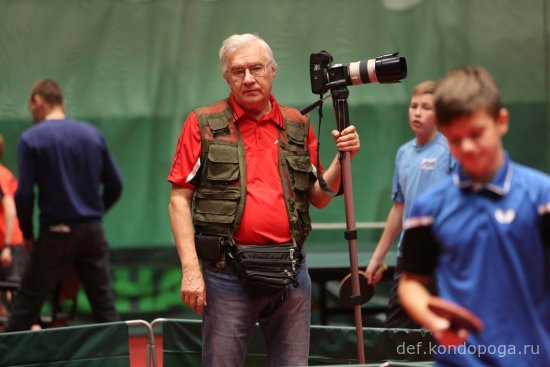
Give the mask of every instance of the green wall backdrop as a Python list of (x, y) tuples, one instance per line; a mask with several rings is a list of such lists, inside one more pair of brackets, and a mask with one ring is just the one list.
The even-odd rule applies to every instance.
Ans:
[[(323, 49), (328, 50), (337, 62), (357, 61), (396, 51), (407, 59), (409, 75), (402, 83), (390, 85), (375, 84), (350, 87), (350, 119), (358, 127), (362, 140), (362, 150), (353, 163), (353, 181), (357, 222), (383, 221), (391, 204), (389, 199), (394, 157), (398, 146), (412, 137), (407, 121), (407, 106), (410, 92), (416, 83), (426, 79), (437, 79), (449, 68), (465, 64), (482, 64), (493, 73), (500, 85), (504, 102), (511, 110), (511, 128), (505, 142), (515, 160), (550, 172), (550, 3), (545, 0), (220, 0), (133, 0), (0, 0), (0, 131), (8, 142), (4, 164), (16, 172), (15, 145), (19, 134), (31, 124), (26, 106), (28, 91), (35, 80), (45, 76), (57, 78), (65, 92), (70, 116), (89, 121), (103, 131), (125, 179), (125, 187), (121, 200), (105, 218), (109, 240), (114, 248), (170, 246), (172, 242), (167, 210), (170, 185), (165, 181), (182, 121), (192, 108), (227, 96), (229, 90), (220, 76), (217, 52), (221, 41), (232, 33), (257, 32), (271, 44), (280, 67), (273, 90), (279, 102), (301, 108), (314, 101), (309, 79), (309, 54)], [(321, 138), (323, 159), (327, 163), (334, 153), (329, 132), (335, 126), (331, 104), (327, 102)], [(339, 197), (324, 211), (312, 211), (316, 223), (344, 222), (343, 200)], [(313, 234), (312, 241), (333, 238)], [(312, 113), (315, 126), (317, 113)]]

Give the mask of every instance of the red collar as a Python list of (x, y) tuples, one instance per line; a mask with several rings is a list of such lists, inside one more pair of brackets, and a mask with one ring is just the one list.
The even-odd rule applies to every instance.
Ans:
[[(277, 124), (280, 128), (284, 128), (284, 120), (279, 106), (276, 100), (273, 95), (270, 95), (270, 100), (272, 108), (270, 112), (262, 117), (260, 120), (269, 120)], [(246, 112), (236, 101), (232, 93), (229, 97), (229, 102), (233, 111), (233, 120), (236, 124), (241, 118), (247, 117), (245, 118), (256, 120), (256, 119)]]

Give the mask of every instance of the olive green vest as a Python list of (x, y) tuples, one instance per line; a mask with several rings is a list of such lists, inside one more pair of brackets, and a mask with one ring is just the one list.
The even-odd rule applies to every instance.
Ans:
[[(195, 110), (199, 122), (202, 149), (201, 160), (202, 171), (199, 184), (194, 194), (193, 203), (193, 221), (196, 233), (226, 236), (232, 241), (232, 236), (239, 227), (246, 198), (246, 170), (244, 146), (238, 129), (233, 121), (233, 113), (227, 101), (223, 100)], [(315, 180), (312, 170), (308, 147), (309, 120), (301, 115), (297, 110), (281, 105), (285, 129), (279, 129), (278, 145), (279, 149), (279, 169), (292, 237), (298, 245), (302, 245), (311, 229), (311, 222), (309, 211), (308, 193)], [(268, 213), (265, 220), (270, 220)]]

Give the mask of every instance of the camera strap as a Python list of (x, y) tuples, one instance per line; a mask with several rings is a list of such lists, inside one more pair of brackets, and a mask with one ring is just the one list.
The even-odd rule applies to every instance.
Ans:
[[(328, 196), (332, 197), (339, 196), (343, 194), (343, 167), (344, 166), (340, 165), (340, 173), (341, 179), (340, 186), (337, 192), (331, 191), (325, 181), (321, 172), (320, 165), (320, 153), (321, 125), (323, 114), (322, 108), (323, 104), (323, 97), (321, 93), (320, 98), (320, 102), (318, 105), (318, 128), (317, 139), (318, 137), (316, 156), (317, 156), (316, 163), (316, 175), (320, 185), (322, 189)], [(339, 151), (339, 160), (342, 161), (344, 157), (343, 153)]]

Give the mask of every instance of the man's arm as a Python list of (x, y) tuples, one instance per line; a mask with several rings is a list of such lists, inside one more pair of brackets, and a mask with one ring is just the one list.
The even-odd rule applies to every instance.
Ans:
[(392, 245), (400, 233), (402, 229), (403, 203), (395, 201), (388, 215), (384, 230), (367, 267), (366, 274), (370, 284), (376, 284), (381, 278), (383, 274), (377, 274), (377, 270), (383, 265), (387, 254)]
[(2, 205), (4, 210), (5, 224), (5, 235), (4, 244), (11, 244), (11, 238), (12, 240), (13, 232), (15, 227), (16, 211), (15, 203), (13, 197), (9, 195), (2, 195)]
[(435, 339), (442, 345), (458, 345), (464, 342), (468, 334), (466, 329), (450, 329), (450, 321), (437, 315), (428, 308), (429, 301), (432, 296), (428, 289), (428, 285), (437, 267), (437, 260), (440, 250), (440, 245), (433, 233), (433, 224), (435, 220), (433, 214), (433, 208), (428, 204), (433, 203), (433, 196), (424, 194), (418, 197), (413, 205), (410, 216), (403, 225), (405, 229), (402, 246), (402, 265), (403, 271), (400, 275), (398, 290), (399, 301), (408, 314), (420, 325), (430, 330)]
[(16, 213), (15, 204), (13, 197), (6, 195), (2, 195), (2, 203), (4, 211), (5, 223), (5, 229), (4, 248), (2, 249), (1, 260), (3, 266), (7, 266), (11, 264), (12, 258), (11, 246), (11, 241), (15, 224)]
[(398, 292), (399, 300), (403, 307), (416, 322), (420, 325), (430, 329), (437, 324), (439, 318), (436, 315), (436, 318), (430, 317), (433, 315), (427, 307), (430, 294), (426, 287), (430, 279), (430, 276), (419, 275), (407, 272), (403, 272), (400, 277)]
[(172, 231), (182, 268), (181, 296), (182, 302), (202, 315), (204, 306), (206, 306), (206, 295), (205, 286), (194, 242), (194, 232), (191, 214), (193, 191), (173, 184), (170, 196), (169, 211)]
[(17, 145), (17, 157), (19, 177), (18, 187), (14, 197), (21, 231), (26, 242), (33, 241), (34, 237), (33, 230), (34, 192), (36, 170), (35, 163), (31, 149), (29, 148), (24, 140), (20, 139)]
[(425, 328), (429, 329), (431, 333), (438, 342), (443, 345), (461, 345), (466, 339), (468, 335), (468, 331), (464, 329), (454, 330), (450, 328), (450, 321), (435, 314), (428, 307), (428, 301), (431, 295), (427, 289), (427, 285), (430, 280), (429, 276), (420, 275), (404, 272), (400, 276), (398, 291), (399, 301), (408, 314), (420, 325)]
[(118, 168), (108, 149), (108, 148), (106, 143), (102, 135), (101, 139), (103, 143), (103, 174), (102, 178), (103, 186), (103, 200), (105, 212), (109, 210), (120, 197), (122, 190), (122, 178)]
[[(360, 141), (359, 136), (354, 126), (350, 125), (341, 132), (341, 133), (336, 130), (332, 130), (332, 135), (336, 143), (338, 150), (342, 152), (349, 152), (352, 159), (360, 148)], [(329, 167), (323, 174), (323, 178), (331, 191), (335, 192), (339, 189), (341, 182), (341, 164), (338, 153), (331, 163)], [(331, 197), (326, 194), (320, 186), (318, 180), (313, 186), (310, 192), (309, 200), (312, 205), (318, 208), (323, 208), (330, 202)]]

